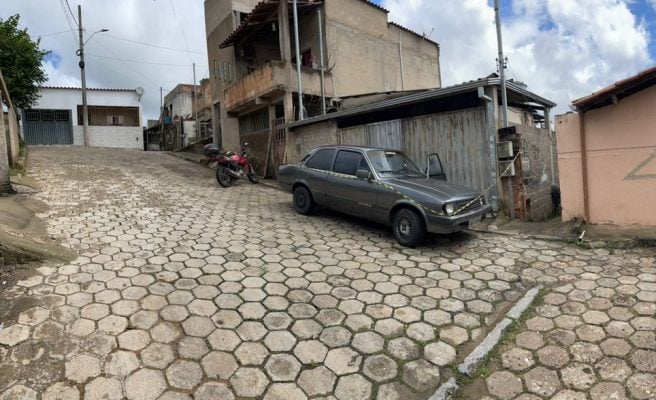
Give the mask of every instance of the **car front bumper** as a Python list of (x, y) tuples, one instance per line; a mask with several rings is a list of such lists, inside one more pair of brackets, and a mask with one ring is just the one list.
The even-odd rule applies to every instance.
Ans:
[(463, 214), (452, 216), (427, 216), (427, 222), (426, 227), (428, 232), (435, 233), (450, 233), (460, 231), (468, 228), (470, 222), (477, 222), (484, 218), (486, 214), (490, 213), (493, 208), (489, 205), (485, 205), (481, 207)]

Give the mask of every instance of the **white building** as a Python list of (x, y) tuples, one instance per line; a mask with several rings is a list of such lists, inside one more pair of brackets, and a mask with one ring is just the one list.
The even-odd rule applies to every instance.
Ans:
[[(143, 150), (142, 108), (141, 99), (144, 89), (87, 89), (89, 146), (132, 148)], [(40, 87), (40, 97), (31, 109), (23, 110), (22, 120), (24, 140), (28, 144), (65, 144), (84, 145), (82, 113), (82, 97), (80, 88), (66, 87)]]

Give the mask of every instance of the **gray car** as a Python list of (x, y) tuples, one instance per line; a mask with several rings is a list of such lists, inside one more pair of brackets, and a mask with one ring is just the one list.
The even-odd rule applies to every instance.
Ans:
[(427, 171), (423, 172), (400, 151), (368, 147), (336, 145), (316, 148), (296, 164), (281, 165), (279, 169), (279, 185), (293, 194), (293, 206), (298, 213), (306, 215), (311, 213), (316, 206), (322, 206), (340, 212), (392, 226), (395, 238), (403, 246), (414, 247), (424, 239), (426, 232), (439, 233), (450, 233), (468, 228), (470, 221), (477, 221), (491, 211), (491, 207), (485, 204), (484, 197), (476, 191), (465, 186), (447, 182), (438, 156), (429, 156)]

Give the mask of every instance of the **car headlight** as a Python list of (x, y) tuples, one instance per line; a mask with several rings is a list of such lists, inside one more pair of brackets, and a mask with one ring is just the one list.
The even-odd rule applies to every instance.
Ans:
[(444, 210), (446, 214), (450, 216), (451, 215), (455, 212), (455, 204), (451, 203), (444, 205)]

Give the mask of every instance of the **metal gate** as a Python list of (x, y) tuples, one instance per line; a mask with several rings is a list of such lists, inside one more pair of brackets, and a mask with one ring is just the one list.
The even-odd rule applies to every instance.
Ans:
[(285, 119), (283, 116), (282, 118), (278, 118), (271, 121), (271, 127), (273, 138), (273, 168), (274, 174), (277, 178), (278, 172), (278, 168), (284, 161), (285, 152), (286, 144), (286, 140)]
[(73, 131), (71, 110), (35, 109), (23, 110), (23, 125), (25, 142), (29, 145), (36, 145), (69, 144), (73, 144)]

